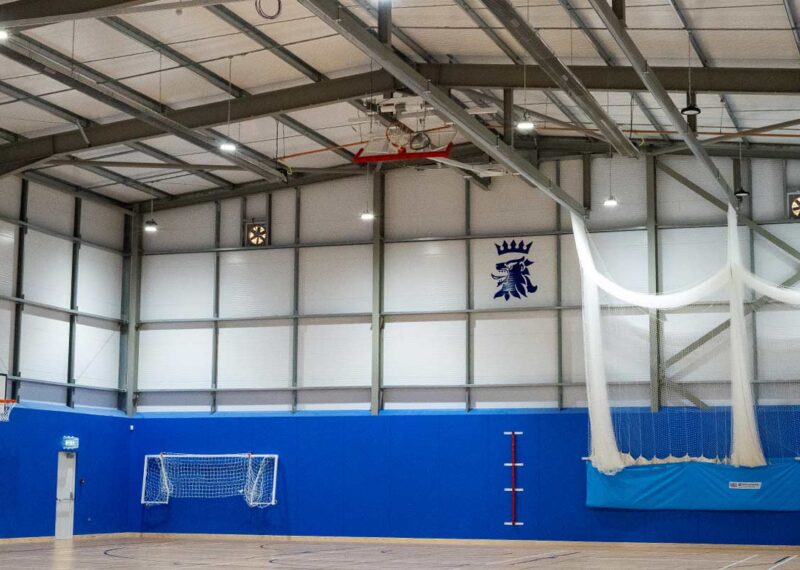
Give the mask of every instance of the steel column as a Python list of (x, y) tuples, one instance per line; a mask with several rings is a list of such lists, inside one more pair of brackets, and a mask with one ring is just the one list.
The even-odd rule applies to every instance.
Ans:
[[(465, 316), (466, 338), (466, 359), (465, 366), (466, 374), (465, 407), (468, 412), (473, 408), (472, 393), (472, 387), (474, 383), (474, 320), (471, 312), (474, 308), (474, 303), (472, 255), (472, 240), (468, 238), (465, 243), (466, 289), (466, 304), (467, 312)], [(469, 179), (465, 179), (464, 184), (465, 214), (465, 236), (471, 236), (471, 183)]]
[[(219, 328), (219, 320), (220, 294), (220, 252), (216, 251), (214, 259), (214, 289), (213, 312), (215, 320), (213, 324), (212, 343), (212, 365), (211, 384), (213, 389), (211, 405), (211, 413), (217, 412), (217, 398), (216, 391), (218, 386)], [(221, 242), (221, 205), (218, 200), (215, 204), (215, 219), (214, 234), (215, 248), (220, 248)]]
[[(557, 376), (556, 380), (557, 384), (557, 404), (559, 409), (564, 408), (564, 385), (563, 362), (563, 311), (557, 309), (556, 313), (557, 321)], [(558, 307), (562, 306), (563, 299), (562, 250), (562, 240), (560, 235), (555, 235), (556, 253), (556, 296), (555, 303)], [(555, 225), (557, 233), (562, 230), (562, 207), (556, 203), (555, 214)], [(556, 183), (560, 185), (561, 181), (561, 161), (555, 161), (555, 175)]]
[(372, 301), (371, 324), (371, 381), (370, 410), (373, 415), (379, 414), (383, 406), (382, 398), (383, 380), (383, 289), (384, 267), (384, 235), (386, 211), (385, 206), (385, 174), (380, 169), (373, 173), (371, 178), (372, 192), (372, 209), (375, 217), (373, 221), (372, 256)]
[(299, 314), (299, 294), (300, 272), (300, 235), (301, 207), (301, 191), (299, 187), (295, 189), (294, 235), (293, 264), (293, 308), (292, 312), (293, 316), (292, 329), (293, 345), (292, 362), (292, 377), (291, 381), (292, 395), (292, 401), (291, 408), (292, 412), (296, 412), (298, 405), (298, 370), (299, 348), (299, 320), (297, 317)]
[[(659, 244), (657, 206), (656, 173), (655, 156), (646, 155), (646, 204), (647, 218), (646, 222), (647, 240), (648, 274), (648, 293), (653, 294), (659, 293), (661, 288), (659, 265)], [(661, 395), (663, 374), (661, 349), (662, 341), (661, 312), (657, 310), (649, 310), (649, 353), (651, 390), (650, 395), (650, 407), (652, 412), (657, 412), (661, 406)]]
[[(13, 377), (18, 378), (22, 376), (20, 364), (22, 326), (24, 303), (16, 303), (14, 309), (14, 318), (11, 360), (11, 373)], [(24, 299), (24, 275), (25, 243), (28, 228), (24, 225), (19, 225), (17, 235), (17, 248), (14, 296), (19, 299)], [(28, 181), (24, 179), (21, 182), (19, 220), (27, 223), (28, 197)], [(20, 384), (18, 380), (12, 380), (10, 388), (10, 399), (19, 399)]]
[(138, 379), (139, 335), (142, 258), (141, 252), (142, 244), (142, 224), (143, 218), (137, 205), (134, 215), (126, 226), (127, 246), (130, 252), (128, 267), (128, 274), (127, 285), (123, 284), (123, 292), (128, 294), (123, 299), (123, 316), (127, 316), (127, 324), (122, 326), (126, 333), (124, 350), (126, 367), (122, 373), (120, 388), (124, 390), (125, 400), (124, 409), (128, 416), (133, 416), (136, 412), (137, 401)]
[[(75, 240), (72, 244), (72, 266), (70, 290), (70, 308), (73, 312), (78, 310), (78, 303), (79, 262), (81, 231), (81, 210), (82, 202), (81, 198), (76, 197), (74, 201), (73, 234)], [(76, 382), (75, 373), (75, 362), (77, 315), (73, 313), (69, 315), (69, 333), (68, 350), (66, 403), (67, 407), (74, 407), (75, 386)]]

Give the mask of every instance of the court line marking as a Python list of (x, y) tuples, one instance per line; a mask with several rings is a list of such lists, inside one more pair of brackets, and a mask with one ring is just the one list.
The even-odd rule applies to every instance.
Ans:
[(797, 558), (797, 554), (789, 557), (785, 558), (769, 568), (769, 570), (772, 570), (781, 566), (791, 561), (796, 558)]
[(750, 560), (758, 556), (758, 554), (755, 554), (748, 557), (734, 562), (720, 568), (717, 570), (725, 570), (733, 567), (739, 564)]

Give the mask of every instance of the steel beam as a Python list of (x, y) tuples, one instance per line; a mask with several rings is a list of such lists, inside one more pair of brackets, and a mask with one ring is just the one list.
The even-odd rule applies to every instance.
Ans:
[(484, 4), (489, 10), (507, 29), (519, 44), (534, 58), (541, 68), (578, 106), (594, 123), (604, 136), (620, 154), (630, 157), (638, 156), (638, 150), (621, 131), (616, 123), (602, 108), (574, 73), (564, 65), (530, 26), (519, 14), (512, 4), (507, 0), (483, 0)]
[[(698, 40), (677, 0), (668, 0), (668, 1), (683, 27), (687, 32), (690, 44), (704, 67), (710, 67), (710, 63)], [(720, 95), (720, 101), (724, 108), (736, 130), (740, 131), (741, 127), (729, 101), (725, 95)], [(693, 89), (690, 96), (697, 92)], [(693, 121), (696, 121), (696, 116), (693, 116)]]
[[(93, 69), (70, 58), (59, 52), (23, 35), (13, 35), (5, 46), (0, 46), (0, 54), (36, 71), (52, 76), (58, 81), (122, 112), (135, 117), (134, 121), (155, 127), (167, 133), (172, 134), (225, 159), (244, 166), (255, 173), (268, 178), (283, 178), (284, 174), (263, 161), (261, 157), (239, 143), (237, 153), (224, 153), (218, 147), (224, 136), (210, 129), (202, 129), (198, 131), (173, 119), (165, 114), (169, 109), (160, 103), (155, 102), (138, 92)], [(86, 148), (86, 140), (95, 146), (88, 129), (78, 133)]]
[[(612, 55), (605, 47), (594, 32), (588, 27), (579, 13), (572, 5), (570, 0), (558, 0), (560, 4), (567, 12), (570, 18), (590, 42), (598, 54), (608, 67), (614, 66), (614, 59)], [(663, 131), (663, 127), (649, 108), (644, 102), (637, 92), (631, 91), (630, 94), (637, 106), (656, 130)], [(662, 138), (669, 140), (667, 136), (662, 134)], [(622, 2), (622, 9), (624, 13), (624, 0)]]
[(646, 60), (626, 30), (605, 0), (588, 0), (626, 56), (650, 92), (670, 119), (675, 129), (679, 131), (683, 139), (693, 154), (716, 181), (720, 189), (727, 197), (730, 203), (735, 206), (737, 202), (733, 194), (733, 190), (721, 174), (706, 150), (698, 141), (694, 133), (689, 129), (682, 115), (657, 77), (650, 69)]
[[(150, 48), (197, 75), (215, 87), (235, 98), (241, 98), (251, 93), (213, 72), (203, 65), (182, 54), (178, 51), (166, 45), (156, 38), (146, 33), (119, 17), (102, 18), (101, 21), (122, 34)], [(324, 148), (328, 148), (349, 162), (353, 156), (349, 151), (341, 148), (334, 142), (306, 126), (299, 121), (287, 115), (277, 114), (274, 119), (304, 136), (310, 139)]]
[[(419, 44), (404, 32), (396, 26), (392, 26), (392, 33), (398, 40), (407, 46), (418, 57), (424, 61), (430, 63), (436, 63), (436, 59), (431, 55)], [(357, 4), (377, 20), (379, 20), (379, 14), (377, 9), (367, 0), (356, 0)], [(350, 15), (357, 20), (352, 14)]]
[(131, 7), (151, 2), (153, 0), (62, 0), (55, 2), (51, 0), (19, 0), (0, 5), (0, 28), (23, 25), (24, 21), (36, 19), (45, 19), (57, 17), (74, 17), (82, 13), (111, 8)]
[(307, 8), (369, 56), (373, 58), (383, 67), (457, 126), (463, 134), (471, 140), (482, 150), (507, 167), (519, 173), (528, 183), (537, 187), (552, 198), (579, 215), (584, 215), (582, 206), (531, 164), (525, 157), (501, 141), (490, 131), (464, 110), (443, 91), (428, 81), (361, 26), (356, 18), (336, 0), (299, 0)]

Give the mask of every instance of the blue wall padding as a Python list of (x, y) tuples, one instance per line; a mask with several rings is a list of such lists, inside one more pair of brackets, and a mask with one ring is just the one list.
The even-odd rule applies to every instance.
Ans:
[[(230, 415), (111, 417), (20, 408), (0, 432), (0, 536), (32, 536), (53, 534), (56, 458), (61, 436), (68, 433), (81, 437), (77, 475), (87, 479), (77, 498), (76, 533), (124, 531), (349, 536), (464, 538), (782, 544), (800, 544), (800, 512), (693, 511), (655, 511), (587, 508), (585, 455), (588, 435), (586, 410), (489, 412), (385, 413), (375, 417), (363, 414)], [(239, 498), (206, 501), (174, 500), (169, 506), (145, 507), (139, 504), (144, 454), (164, 451), (208, 453), (256, 452), (280, 454), (277, 507), (252, 510)], [(526, 490), (519, 495), (519, 527), (503, 526), (510, 516), (509, 474), (510, 442), (504, 431), (524, 431), (518, 441), (519, 485)]]
[(614, 475), (604, 475), (587, 462), (587, 506), (626, 509), (661, 510), (668, 509), (701, 510), (800, 511), (800, 462), (790, 458), (771, 461), (768, 466), (755, 468), (738, 468), (727, 465), (692, 462), (629, 467)]
[[(10, 422), (0, 424), (0, 538), (53, 536), (55, 528), (55, 509), (57, 461), (63, 435), (75, 435), (81, 439), (76, 464), (75, 512), (74, 529), (76, 534), (123, 532), (130, 530), (127, 511), (128, 505), (125, 494), (130, 486), (129, 443), (134, 433), (129, 430), (130, 421), (123, 417), (77, 413), (73, 411), (51, 411), (28, 409), (19, 406), (12, 414)], [(78, 484), (80, 479), (86, 480), (83, 485)]]

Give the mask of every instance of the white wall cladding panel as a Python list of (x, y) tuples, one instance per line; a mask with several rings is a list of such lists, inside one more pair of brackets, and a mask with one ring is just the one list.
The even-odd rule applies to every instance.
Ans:
[(534, 388), (524, 387), (500, 387), (489, 389), (473, 390), (472, 399), (473, 409), (509, 409), (532, 408), (550, 408), (558, 406), (558, 389), (554, 387), (547, 387), (543, 386)]
[(81, 207), (81, 235), (83, 239), (109, 247), (121, 250), (123, 246), (124, 236), (124, 225), (125, 214), (118, 210), (111, 208), (90, 200), (82, 200)]
[[(659, 259), (663, 292), (671, 292), (697, 284), (723, 268), (727, 262), (727, 244), (726, 227), (700, 228), (665, 230), (659, 231)], [(749, 267), (749, 246), (747, 229), (739, 227), (739, 240), (744, 265)], [(707, 300), (728, 301), (728, 292), (725, 287), (708, 296)]]
[[(583, 203), (583, 160), (563, 160), (560, 167), (561, 171), (561, 188), (569, 195), (579, 203)], [(561, 208), (561, 220), (562, 228), (567, 229), (571, 228), (571, 223), (570, 212), (565, 208)], [(547, 165), (551, 165), (552, 170), (548, 171), (548, 175), (555, 181), (554, 166), (555, 162), (548, 162)]]
[[(725, 223), (725, 212), (721, 210), (683, 185), (658, 168), (656, 177), (658, 219), (661, 224), (716, 223)], [(700, 167), (694, 157), (663, 157), (658, 159), (708, 192), (725, 201), (726, 197), (715, 181), (705, 169)], [(728, 183), (732, 185), (732, 161), (728, 159), (713, 158), (714, 162)]]
[(19, 216), (21, 188), (22, 183), (21, 179), (15, 176), (0, 177), (0, 215), (16, 218)]
[(70, 296), (72, 265), (72, 242), (30, 230), (26, 235), (23, 283), (23, 290), (26, 299), (66, 308), (70, 306)]
[(10, 302), (0, 301), (0, 374), (7, 374), (10, 370), (9, 366), (11, 358), (11, 340), (13, 333), (14, 304)]
[(483, 315), (476, 315), (473, 322), (474, 362), (474, 382), (478, 384), (553, 383), (557, 381), (558, 368), (557, 355), (557, 313), (553, 311), (538, 311), (527, 313)]
[[(156, 211), (153, 216), (158, 224), (158, 232), (152, 233), (143, 233), (143, 246), (145, 251), (190, 250), (214, 247), (215, 231), (215, 203), (208, 203), (199, 205)], [(149, 219), (150, 215), (148, 211), (143, 213), (143, 219)]]
[(275, 245), (284, 245), (293, 243), (295, 234), (295, 191), (291, 190), (272, 192), (272, 243)]
[(83, 312), (110, 317), (119, 318), (121, 310), (122, 276), (123, 260), (122, 256), (85, 245), (80, 248), (78, 274), (78, 309)]
[(585, 382), (585, 363), (584, 358), (582, 313), (580, 309), (562, 311), (562, 373), (565, 384), (581, 384)]
[(241, 240), (241, 232), (243, 223), (241, 217), (241, 200), (237, 198), (220, 201), (220, 243), (221, 247), (239, 247), (242, 245)]
[(300, 253), (299, 310), (301, 314), (354, 313), (370, 312), (372, 301), (372, 245), (348, 246), (303, 248)]
[(796, 380), (800, 369), (800, 353), (797, 349), (800, 338), (800, 311), (794, 308), (783, 305), (767, 306), (756, 312), (757, 318), (758, 350), (758, 378), (765, 380)]
[(428, 237), (456, 236), (465, 234), (465, 202), (466, 196), (464, 178), (453, 170), (443, 169), (417, 171), (413, 169), (402, 169), (389, 172), (386, 177), (385, 204), (385, 233), (387, 238)]
[(183, 326), (169, 329), (163, 328), (146, 328), (140, 331), (139, 364), (139, 389), (170, 389), (211, 388), (212, 347), (213, 331), (211, 327), (195, 326)]
[(303, 387), (318, 386), (348, 386), (369, 385), (371, 381), (371, 327), (369, 322), (361, 322), (344, 319), (310, 319), (301, 321), (298, 333), (298, 385)]
[(292, 376), (292, 326), (290, 321), (274, 321), (268, 322), (240, 323), (222, 326), (219, 332), (219, 352), (218, 387), (224, 389), (241, 389), (290, 387)]
[(143, 257), (142, 272), (141, 315), (142, 320), (208, 318), (213, 317), (214, 277), (214, 253), (199, 253), (197, 254), (153, 255)]
[(262, 193), (251, 195), (245, 197), (246, 203), (246, 218), (249, 220), (262, 221), (266, 221), (269, 215), (267, 195)]
[(0, 222), (0, 294), (9, 295), (13, 295), (16, 273), (16, 247), (17, 227), (11, 224), (4, 222)]
[(372, 206), (371, 189), (366, 176), (358, 176), (321, 184), (309, 185), (301, 188), (301, 212), (300, 233), (301, 241), (305, 243), (315, 243), (337, 241), (369, 241), (372, 236), (372, 223), (360, 220), (360, 213)]
[[(531, 237), (509, 236), (510, 237), (484, 240), (473, 240), (471, 244), (472, 262), (473, 301), (474, 307), (480, 309), (543, 306), (552, 306), (556, 304), (556, 236)], [(499, 291), (498, 282), (491, 275), (501, 275), (495, 265), (518, 259), (523, 256), (534, 264), (527, 267), (532, 285), (536, 287), (536, 291), (518, 299), (511, 295), (507, 300), (503, 296), (495, 298), (495, 294)], [(508, 253), (499, 256), (496, 246), (503, 248), (504, 241), (509, 244), (513, 241), (531, 244), (529, 253)]]
[(30, 182), (28, 194), (28, 218), (30, 222), (67, 235), (72, 235), (73, 231), (75, 198), (70, 195)]
[[(647, 236), (645, 231), (626, 231), (617, 233), (593, 233), (590, 238), (596, 247), (595, 260), (598, 267), (610, 278), (624, 287), (640, 292), (648, 293), (647, 252)], [(581, 278), (573, 236), (565, 234), (562, 238), (562, 304), (567, 305), (581, 305)], [(602, 301), (613, 304), (625, 304), (604, 294)]]
[(471, 230), (474, 235), (496, 234), (506, 232), (527, 232), (551, 229), (555, 226), (556, 212), (555, 202), (537, 189), (532, 187), (517, 176), (509, 175), (492, 179), (489, 193), (473, 185), (471, 191)]
[[(616, 157), (610, 160), (606, 158), (594, 158), (591, 162), (592, 191), (590, 225), (592, 229), (603, 229), (644, 225), (646, 221), (646, 161), (641, 159)], [(615, 208), (604, 207), (603, 202), (612, 194), (620, 204)]]
[(461, 241), (442, 241), (436, 242), (402, 243), (387, 244), (385, 248), (385, 283), (384, 287), (385, 307), (386, 312), (437, 310), (457, 310), (466, 308), (466, 250), (465, 243)]
[(444, 318), (437, 320), (432, 317), (394, 317), (386, 322), (384, 328), (384, 363), (383, 376), (385, 385), (443, 385), (464, 384), (466, 375), (466, 324), (464, 319), (459, 317)]
[(86, 319), (82, 322), (77, 322), (76, 333), (75, 358), (75, 379), (77, 385), (117, 388), (119, 384), (119, 358), (120, 332), (116, 325)]
[(783, 184), (783, 161), (779, 160), (753, 159), (750, 162), (752, 170), (752, 180), (751, 185), (752, 197), (751, 201), (753, 217), (757, 222), (786, 220), (786, 202)]
[(21, 335), (20, 365), (21, 377), (61, 382), (66, 382), (67, 372), (69, 332), (69, 320), (67, 315), (61, 314), (32, 307), (27, 307), (23, 314)]
[(344, 390), (340, 389), (332, 390), (320, 390), (302, 391), (298, 393), (297, 410), (302, 411), (308, 411), (312, 410), (323, 411), (348, 410), (369, 410), (370, 406), (369, 400), (370, 396), (369, 388), (364, 389), (360, 389)]
[[(761, 236), (756, 235), (754, 241), (755, 272), (760, 276), (774, 283), (782, 283), (797, 272), (798, 261)], [(800, 250), (800, 224), (795, 223), (769, 225), (766, 229), (770, 232), (796, 249)]]
[(255, 250), (228, 252), (220, 255), (220, 317), (254, 317), (292, 314), (293, 303), (293, 251), (289, 249), (281, 250)]

